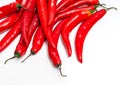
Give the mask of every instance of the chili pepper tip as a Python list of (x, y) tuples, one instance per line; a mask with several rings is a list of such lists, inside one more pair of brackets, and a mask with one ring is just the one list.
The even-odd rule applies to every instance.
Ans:
[(16, 56), (14, 56), (10, 58), (5, 61), (4, 64), (5, 64), (10, 60), (16, 58)]
[(60, 72), (60, 75), (63, 77), (67, 77), (67, 75), (63, 75), (61, 68), (61, 65), (59, 65), (58, 68)]

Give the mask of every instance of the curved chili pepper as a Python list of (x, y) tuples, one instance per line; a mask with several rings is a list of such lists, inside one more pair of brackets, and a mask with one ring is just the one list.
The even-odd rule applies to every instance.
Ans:
[(73, 8), (78, 7), (82, 5), (88, 4), (92, 5), (96, 5), (100, 3), (99, 2), (98, 0), (79, 0), (75, 2), (67, 7), (58, 13), (61, 13), (62, 11), (62, 13)]
[(22, 61), (22, 63), (32, 55), (36, 54), (41, 48), (45, 40), (45, 37), (43, 32), (41, 26), (38, 26), (38, 28), (35, 34), (33, 39), (31, 51), (29, 55)]
[[(48, 47), (49, 56), (51, 60), (55, 67), (59, 68), (60, 72), (60, 74), (64, 77), (67, 75), (63, 75), (61, 71), (61, 66), (62, 64), (58, 51), (53, 49), (49, 44)], [(55, 28), (53, 32), (53, 37), (56, 47), (57, 47), (58, 40), (62, 29), (63, 24), (64, 24), (67, 19), (65, 19), (59, 23)]]
[(38, 17), (39, 16), (35, 15), (31, 24), (30, 28), (28, 32), (29, 36), (29, 40), (28, 45), (25, 44), (23, 36), (21, 36), (20, 40), (17, 46), (16, 47), (16, 48), (14, 55), (14, 59), (15, 57), (19, 58), (23, 56), (26, 52), (30, 42), (32, 38), (33, 34), (35, 31), (38, 25)]
[[(23, 56), (26, 52), (27, 49), (29, 45), (30, 44), (26, 45), (24, 42), (24, 40), (22, 35), (21, 34), (20, 40), (17, 46), (16, 47), (14, 54), (14, 56), (8, 59), (4, 62), (6, 64), (7, 61), (14, 58), (19, 58)], [(32, 37), (34, 32), (35, 32), (36, 29), (38, 25), (38, 16), (36, 15), (35, 14), (31, 23), (30, 29), (28, 33), (29, 35), (29, 43), (30, 43)]]
[(1, 52), (14, 40), (20, 33), (21, 23), (21, 19), (17, 21), (17, 22), (10, 30), (0, 42), (0, 52)]
[(63, 42), (68, 52), (68, 56), (70, 57), (72, 53), (72, 51), (69, 39), (69, 35), (70, 33), (76, 25), (77, 25), (82, 21), (89, 17), (91, 14), (92, 13), (88, 10), (82, 10), (82, 11), (73, 15), (64, 23), (67, 23), (63, 26), (62, 31), (62, 36)]
[[(19, 54), (21, 56), (18, 56), (20, 57), (16, 56), (17, 57), (19, 58), (25, 54), (27, 49), (29, 45), (30, 44), (27, 45), (25, 45), (24, 40), (22, 35), (20, 41), (18, 44), (15, 51), (15, 54)], [(32, 38), (33, 34), (35, 31), (38, 25), (38, 18), (37, 14), (36, 14), (33, 19), (29, 30), (28, 32), (29, 38), (29, 43), (31, 43), (30, 42)]]
[[(30, 44), (27, 45), (25, 44), (22, 34), (19, 42), (17, 46), (16, 47), (15, 53), (14, 57), (20, 58), (21, 57), (25, 54), (29, 45)], [(35, 14), (32, 20), (29, 31), (28, 30), (29, 40), (29, 44), (32, 38), (33, 34), (35, 31), (38, 25), (38, 16), (39, 15)], [(17, 56), (16, 57), (16, 55), (17, 55)]]
[(57, 6), (56, 10), (57, 14), (60, 10), (64, 10), (62, 9), (64, 8), (70, 4), (76, 1), (77, 0), (61, 0), (61, 1)]
[(4, 31), (8, 29), (16, 23), (20, 17), (22, 13), (22, 9), (19, 13), (15, 13), (7, 17), (7, 18), (0, 22), (0, 33), (2, 33)]
[[(27, 46), (29, 44), (29, 40), (28, 36), (29, 38), (28, 32), (31, 22), (32, 19), (34, 15), (35, 10), (36, 0), (28, 0), (25, 5), (25, 7), (28, 8), (26, 9), (30, 11), (23, 10), (25, 11), (23, 11), (22, 20), (22, 26), (21, 30), (23, 38), (24, 41)], [(29, 3), (28, 4), (28, 2), (29, 2)]]
[(22, 8), (23, 6), (16, 2), (13, 2), (9, 4), (4, 6), (0, 7), (0, 19), (5, 17), (13, 13), (14, 13)]
[(48, 16), (49, 20), (48, 21), (48, 25), (51, 25), (52, 21), (53, 22), (56, 12), (56, 0), (48, 0)]
[(88, 33), (94, 24), (98, 21), (106, 14), (106, 10), (104, 9), (102, 9), (96, 12), (81, 24), (77, 32), (75, 40), (75, 44), (76, 48), (75, 46), (76, 50), (77, 58), (80, 63), (82, 63), (82, 57), (83, 47), (84, 41)]
[(37, 5), (38, 13), (41, 24), (43, 31), (49, 44), (55, 49), (56, 49), (56, 47), (54, 43), (54, 39), (53, 41), (51, 30), (48, 29), (48, 16), (47, 5), (47, 1), (45, 0), (37, 0)]
[(81, 8), (77, 8), (72, 10), (69, 10), (63, 13), (58, 14), (55, 18), (53, 22), (53, 24), (54, 24), (60, 20), (65, 19), (63, 18), (68, 18), (69, 17), (75, 13), (79, 12), (83, 10), (94, 10), (98, 7), (95, 5), (91, 5), (86, 7)]

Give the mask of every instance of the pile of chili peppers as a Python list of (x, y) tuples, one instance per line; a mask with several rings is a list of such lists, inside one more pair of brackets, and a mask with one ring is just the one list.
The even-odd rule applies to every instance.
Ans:
[[(5, 63), (9, 60), (15, 58), (20, 58), (25, 55), (26, 51), (29, 46), (30, 42), (32, 42), (32, 46), (31, 48), (30, 55), (23, 60), (22, 62), (24, 62), (29, 56), (34, 55), (39, 52), (44, 42), (48, 42), (48, 50), (49, 56), (51, 61), (55, 67), (59, 68), (60, 72), (62, 76), (67, 76), (62, 74), (61, 69), (62, 61), (61, 61), (59, 53), (57, 49), (58, 42), (60, 35), (61, 35), (63, 42), (69, 57), (71, 56), (72, 52), (71, 46), (70, 43), (69, 36), (72, 30), (79, 24), (80, 24), (80, 26), (76, 34), (75, 41), (75, 48), (78, 61), (81, 63), (83, 62), (82, 54), (83, 50), (84, 41), (89, 31), (95, 23), (99, 20), (106, 14), (107, 10), (115, 8), (113, 7), (107, 8), (102, 4), (99, 3), (99, 0), (62, 0), (58, 2), (57, 0), (16, 0), (16, 2), (11, 2), (10, 4), (0, 7), (0, 34), (7, 32), (5, 36), (0, 40), (0, 53), (6, 49), (17, 37), (17, 36), (21, 36), (14, 52), (14, 56), (6, 60)], [(102, 8), (98, 10), (97, 7), (98, 7), (101, 6)], [(33, 41), (32, 39), (33, 36)]]

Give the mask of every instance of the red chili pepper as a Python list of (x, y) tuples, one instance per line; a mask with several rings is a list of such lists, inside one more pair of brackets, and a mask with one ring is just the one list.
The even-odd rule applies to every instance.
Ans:
[(0, 22), (0, 33), (1, 33), (6, 30), (13, 26), (18, 20), (20, 18), (22, 11), (22, 9), (19, 13), (15, 13), (7, 17), (7, 18)]
[[(5, 65), (7, 61), (14, 58), (19, 58), (23, 56), (26, 52), (27, 49), (29, 45), (30, 44), (26, 45), (25, 44), (23, 38), (23, 36), (21, 34), (20, 40), (17, 46), (16, 47), (14, 54), (14, 56), (6, 60), (5, 63)], [(29, 35), (29, 44), (30, 42), (32, 37), (34, 32), (35, 32), (36, 27), (37, 29), (38, 23), (38, 17), (39, 16), (35, 15), (31, 23), (30, 29), (28, 33)]]
[(0, 7), (0, 19), (5, 17), (11, 14), (16, 12), (22, 8), (23, 6), (16, 2), (13, 2), (9, 4), (4, 6)]
[[(48, 46), (49, 56), (51, 60), (55, 67), (59, 68), (60, 72), (60, 74), (64, 77), (67, 75), (63, 75), (61, 71), (61, 67), (62, 63), (59, 55), (58, 50), (54, 50), (49, 44)], [(56, 47), (57, 47), (58, 40), (62, 29), (63, 24), (65, 23), (66, 19), (65, 19), (59, 23), (55, 28), (53, 32), (53, 37)]]
[(68, 56), (70, 57), (72, 53), (72, 51), (69, 39), (69, 35), (70, 33), (76, 25), (80, 24), (79, 23), (87, 18), (91, 15), (91, 12), (88, 10), (82, 10), (82, 11), (73, 15), (64, 23), (67, 23), (63, 26), (62, 31), (62, 37), (64, 45), (65, 45), (68, 52)]
[(77, 0), (61, 0), (61, 1), (57, 6), (56, 10), (57, 14), (60, 10), (62, 10), (67, 6), (72, 3), (76, 1)]
[[(83, 47), (84, 41), (88, 33), (94, 24), (98, 22), (96, 21), (99, 21), (106, 13), (106, 9), (102, 9), (96, 12), (81, 24), (77, 32), (75, 40), (76, 51), (77, 57), (79, 62), (82, 63), (83, 61), (82, 62), (82, 57)], [(107, 8), (110, 9), (112, 8)]]
[(79, 0), (75, 2), (64, 9), (59, 12), (61, 13), (62, 11), (62, 13), (68, 10), (78, 7), (82, 5), (90, 4), (91, 5), (95, 5), (99, 4), (99, 1), (97, 0)]
[(49, 20), (48, 21), (48, 25), (51, 25), (52, 21), (53, 22), (56, 12), (56, 0), (48, 0), (48, 16)]
[(2, 32), (8, 29), (15, 23), (17, 16), (17, 14), (15, 13), (13, 14), (7, 18), (0, 22), (0, 35), (1, 33)]
[(47, 1), (45, 0), (37, 0), (37, 5), (38, 13), (41, 24), (43, 31), (49, 44), (55, 49), (56, 49), (56, 47), (54, 43), (54, 39), (53, 41), (51, 30), (48, 29), (48, 14), (47, 5)]
[[(29, 44), (29, 38), (28, 37), (30, 36), (28, 35), (29, 27), (30, 27), (31, 21), (34, 15), (34, 12), (35, 12), (35, 5), (36, 5), (36, 0), (28, 0), (28, 2), (26, 2), (25, 6), (27, 8), (27, 11), (25, 10), (23, 11), (23, 15), (22, 15), (22, 28), (21, 28), (21, 32), (22, 32), (23, 39), (26, 45), (28, 45)], [(29, 3), (28, 3), (29, 2)], [(29, 11), (28, 10), (29, 10)]]
[(20, 40), (17, 46), (16, 47), (15, 54), (14, 55), (14, 59), (15, 57), (19, 58), (23, 56), (26, 52), (31, 40), (34, 33), (38, 25), (38, 16), (39, 15), (35, 14), (32, 20), (29, 31), (28, 32), (29, 38), (29, 42), (27, 46), (24, 41), (22, 34)]
[(17, 22), (10, 30), (0, 42), (0, 52), (1, 52), (14, 40), (20, 33), (21, 23), (21, 19), (17, 21)]
[(28, 32), (29, 38), (28, 44), (27, 46), (24, 42), (24, 39), (22, 35), (20, 39), (20, 40), (17, 46), (16, 47), (15, 54), (14, 55), (14, 59), (15, 57), (19, 58), (23, 56), (26, 52), (30, 42), (32, 38), (33, 34), (35, 31), (38, 25), (38, 17), (39, 16), (35, 15), (32, 21), (30, 28)]
[[(29, 45), (30, 44), (26, 45), (25, 46), (24, 40), (22, 35), (20, 41), (18, 44), (16, 48), (15, 53), (19, 54), (20, 56), (19, 57), (17, 56), (13, 56), (16, 57), (20, 58), (21, 57), (25, 54), (27, 49)], [(33, 19), (28, 33), (29, 35), (29, 44), (30, 42), (32, 37), (34, 32), (35, 32), (36, 29), (38, 25), (38, 16), (36, 14)]]
[(29, 56), (26, 57), (22, 62), (22, 63), (32, 55), (36, 54), (41, 48), (45, 40), (45, 37), (43, 32), (41, 26), (38, 26), (38, 28), (34, 36), (32, 44), (31, 53), (30, 52)]
[(45, 37), (41, 27), (40, 25), (37, 30), (33, 39), (32, 48), (31, 49), (31, 53), (35, 54), (39, 51), (43, 44), (45, 40)]
[(91, 5), (86, 7), (81, 8), (77, 8), (72, 10), (69, 10), (63, 13), (58, 14), (55, 18), (53, 22), (53, 24), (54, 24), (60, 20), (65, 19), (63, 18), (68, 18), (69, 17), (75, 13), (79, 12), (83, 10), (95, 10), (97, 6), (95, 5)]

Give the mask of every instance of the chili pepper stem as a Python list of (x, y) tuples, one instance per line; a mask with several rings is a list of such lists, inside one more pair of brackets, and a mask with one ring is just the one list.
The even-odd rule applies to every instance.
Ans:
[(106, 4), (102, 3), (103, 4), (97, 3), (99, 4), (95, 5), (95, 9), (96, 8), (100, 6), (105, 8)]
[(107, 11), (113, 9), (117, 10), (117, 8), (115, 7), (108, 7), (110, 8), (105, 7), (105, 4), (97, 4), (100, 6), (107, 10)]
[(62, 72), (61, 65), (59, 65), (58, 68), (61, 76), (63, 77), (67, 77), (67, 75), (64, 75)]
[(99, 6), (104, 6), (105, 8), (106, 4), (102, 3), (98, 3)]
[(30, 53), (25, 59), (21, 61), (22, 63), (26, 60), (32, 55), (34, 54)]
[(111, 8), (106, 8), (107, 11), (113, 9), (117, 10), (117, 8), (115, 7), (109, 7)]
[(5, 61), (4, 64), (5, 64), (10, 60), (16, 58), (16, 56), (14, 56), (10, 58)]
[(20, 4), (17, 5), (18, 10), (20, 10), (22, 7), (24, 10), (31, 11), (27, 9), (27, 8)]

